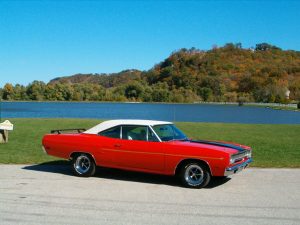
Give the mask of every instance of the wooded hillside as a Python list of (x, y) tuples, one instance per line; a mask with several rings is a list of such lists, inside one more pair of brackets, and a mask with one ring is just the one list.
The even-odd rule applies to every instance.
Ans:
[[(77, 74), (72, 76), (56, 78), (46, 84), (40, 81), (35, 81), (27, 86), (6, 84), (0, 91), (3, 100), (55, 100), (78, 101), (134, 101), (157, 102), (185, 102), (208, 101), (224, 101), (231, 102), (240, 101), (263, 102), (284, 102), (300, 100), (300, 51), (284, 50), (266, 43), (258, 44), (252, 49), (243, 49), (240, 43), (234, 44), (230, 43), (222, 47), (216, 47), (207, 51), (195, 49), (181, 49), (172, 53), (169, 57), (148, 71), (128, 70), (113, 74)], [(289, 99), (285, 97), (290, 90)]]

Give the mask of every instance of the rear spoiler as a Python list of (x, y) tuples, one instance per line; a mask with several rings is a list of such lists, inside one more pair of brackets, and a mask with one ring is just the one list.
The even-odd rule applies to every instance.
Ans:
[(73, 129), (63, 129), (53, 130), (49, 131), (52, 133), (50, 134), (58, 133), (56, 134), (61, 134), (62, 132), (69, 131), (77, 131), (77, 133), (81, 133), (87, 130), (84, 128), (75, 128)]

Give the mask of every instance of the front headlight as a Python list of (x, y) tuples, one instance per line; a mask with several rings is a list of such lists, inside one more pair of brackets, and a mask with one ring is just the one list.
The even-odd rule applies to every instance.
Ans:
[(230, 164), (232, 164), (236, 161), (235, 160), (231, 155), (230, 160)]

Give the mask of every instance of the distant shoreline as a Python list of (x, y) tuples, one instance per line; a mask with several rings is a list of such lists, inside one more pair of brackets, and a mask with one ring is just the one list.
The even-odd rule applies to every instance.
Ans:
[[(137, 102), (129, 101), (118, 102), (116, 101), (44, 101), (28, 100), (24, 101), (18, 100), (9, 101), (5, 100), (1, 100), (0, 103), (36, 103), (34, 102), (41, 103), (109, 103), (136, 104), (167, 104), (174, 105), (178, 104), (179, 105), (186, 104), (202, 105), (200, 104), (207, 105), (221, 105), (236, 106), (240, 104), (237, 102), (193, 102), (189, 103), (179, 102), (178, 103), (174, 102), (141, 102), (135, 101)], [(246, 102), (242, 105), (248, 107), (260, 107), (271, 108), (277, 110), (283, 110), (300, 111), (297, 107), (296, 103), (285, 104), (279, 103), (268, 103), (250, 102)]]
[[(36, 100), (1, 100), (0, 102), (43, 102), (48, 103), (46, 102), (65, 103), (123, 103), (136, 104), (140, 103), (149, 104), (208, 104), (227, 105), (237, 105), (240, 103), (236, 102), (207, 102), (203, 101), (195, 102), (152, 102), (132, 101), (56, 101), (44, 100), (40, 101)], [(297, 108), (297, 103), (290, 103), (286, 104), (282, 103), (271, 103), (253, 102), (245, 102), (242, 104), (250, 106), (276, 106), (289, 107), (293, 107)]]

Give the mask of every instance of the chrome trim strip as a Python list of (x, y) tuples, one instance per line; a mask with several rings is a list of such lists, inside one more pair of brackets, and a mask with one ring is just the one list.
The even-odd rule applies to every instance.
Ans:
[(148, 135), (149, 137), (149, 127), (147, 127), (146, 132), (146, 141), (150, 140), (149, 139)]
[(124, 126), (120, 126), (120, 139), (122, 139), (122, 129), (123, 131), (122, 127)]
[(228, 176), (239, 172), (243, 169), (247, 167), (249, 163), (253, 162), (252, 158), (249, 158), (249, 159), (242, 163), (231, 167), (225, 169), (224, 176)]

